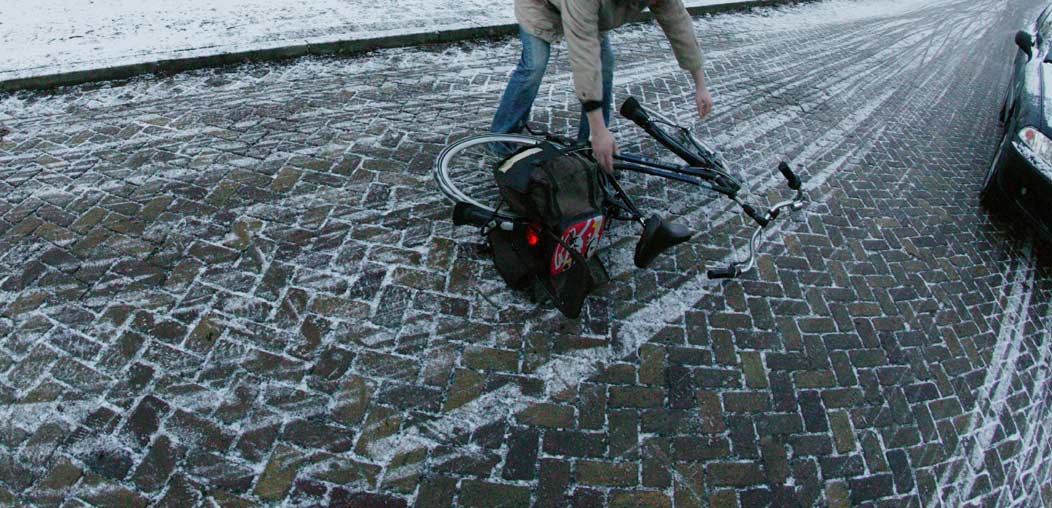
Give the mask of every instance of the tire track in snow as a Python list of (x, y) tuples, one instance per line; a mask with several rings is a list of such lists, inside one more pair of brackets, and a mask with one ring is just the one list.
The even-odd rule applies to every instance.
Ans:
[[(1052, 467), (1049, 467), (1048, 444), (1052, 439), (1052, 302), (1043, 318), (1039, 320), (1039, 325), (1044, 331), (1037, 337), (1035, 342), (1040, 345), (1039, 356), (1030, 377), (1033, 381), (1028, 391), (1032, 406), (1022, 409), (1030, 414), (1043, 415), (1036, 420), (1022, 420), (1027, 427), (1021, 436), (1018, 431), (1007, 439), (1018, 437), (1017, 442), (1026, 449), (1007, 460), (1002, 459), (1005, 469), (1005, 476), (1013, 479), (1010, 483), (1003, 485), (997, 497), (997, 506), (1023, 506), (1030, 500), (1030, 496), (1052, 478)], [(1014, 490), (1021, 492), (1021, 497), (1014, 499)], [(1004, 504), (1004, 500), (1015, 501), (1008, 505)]]
[[(978, 390), (975, 406), (968, 419), (967, 430), (962, 433), (952, 456), (944, 462), (948, 466), (938, 478), (933, 501), (937, 501), (947, 508), (960, 506), (973, 498), (971, 492), (979, 475), (985, 468), (985, 452), (989, 450), (998, 428), (1001, 416), (1008, 408), (1008, 395), (1018, 374), (1017, 366), (1022, 350), (1025, 336), (1024, 332), (1035, 282), (1035, 268), (1032, 243), (1028, 240), (1023, 249), (1023, 257), (1011, 273), (1012, 282), (1007, 299), (1007, 305), (1002, 316), (996, 346), (987, 365), (987, 372), (983, 384)], [(952, 487), (952, 491), (946, 495), (947, 487)]]

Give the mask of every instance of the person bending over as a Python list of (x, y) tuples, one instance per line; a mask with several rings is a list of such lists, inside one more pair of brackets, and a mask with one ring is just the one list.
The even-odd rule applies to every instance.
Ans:
[(608, 31), (639, 18), (641, 11), (649, 8), (668, 39), (680, 67), (690, 73), (695, 83), (695, 100), (699, 117), (704, 118), (712, 111), (713, 101), (704, 77), (702, 52), (695, 36), (691, 18), (681, 0), (515, 0), (515, 10), (522, 47), (521, 58), (505, 90), (491, 126), (492, 133), (517, 133), (523, 130), (527, 122), (549, 60), (551, 44), (565, 36), (576, 94), (582, 105), (582, 111), (577, 138), (582, 143), (590, 139), (595, 158), (605, 170), (611, 171), (617, 147), (608, 125), (612, 108), (612, 83), (615, 62)]

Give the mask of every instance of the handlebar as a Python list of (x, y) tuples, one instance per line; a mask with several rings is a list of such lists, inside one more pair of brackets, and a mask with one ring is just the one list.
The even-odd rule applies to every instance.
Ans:
[(468, 203), (458, 202), (454, 207), (452, 218), (454, 226), (471, 225), (490, 230), (498, 227), (505, 230), (509, 231), (513, 229), (515, 225), (513, 221), (496, 213)]
[(692, 166), (707, 167), (710, 163), (672, 139), (651, 120), (650, 116), (634, 97), (628, 97), (620, 109), (620, 114), (633, 122), (664, 146)]
[(731, 263), (728, 267), (720, 269), (714, 269), (708, 270), (707, 275), (709, 279), (727, 279), (736, 277), (740, 274), (737, 264)]
[(790, 189), (797, 191), (799, 191), (801, 187), (801, 181), (797, 175), (792, 170), (788, 164), (783, 160), (779, 165), (779, 170), (783, 176), (787, 179), (787, 184)]
[(802, 183), (799, 177), (795, 174), (787, 163), (782, 161), (777, 168), (786, 179), (788, 187), (797, 192), (793, 199), (780, 202), (773, 206), (762, 216), (751, 206), (736, 198), (734, 199), (745, 212), (749, 216), (757, 223), (757, 227), (751, 237), (749, 245), (749, 255), (745, 262), (732, 262), (726, 268), (709, 270), (707, 274), (709, 279), (721, 279), (734, 278), (750, 271), (755, 267), (756, 258), (762, 234), (771, 223), (787, 208), (793, 211), (799, 210), (805, 207), (808, 201), (808, 196), (802, 189)]

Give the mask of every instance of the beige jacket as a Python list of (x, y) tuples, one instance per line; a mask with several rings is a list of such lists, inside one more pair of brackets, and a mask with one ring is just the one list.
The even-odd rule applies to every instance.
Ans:
[[(515, 13), (518, 22), (526, 32), (552, 43), (566, 35), (570, 63), (573, 71), (575, 91), (584, 104), (602, 100), (600, 45), (600, 34), (618, 27), (628, 22), (640, 19), (642, 10), (650, 3), (646, 0), (515, 0)], [(703, 65), (702, 52), (695, 36), (692, 20), (681, 0), (655, 0), (650, 10), (668, 38), (680, 67), (690, 71), (701, 69)]]

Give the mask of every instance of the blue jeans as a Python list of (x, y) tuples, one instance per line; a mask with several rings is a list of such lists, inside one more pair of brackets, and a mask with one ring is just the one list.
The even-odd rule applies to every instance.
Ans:
[[(520, 26), (519, 33), (523, 48), (521, 58), (506, 88), (492, 123), (491, 133), (517, 133), (522, 132), (528, 120), (550, 57), (551, 47), (549, 42), (525, 32)], [(612, 88), (614, 65), (614, 56), (608, 34), (603, 34), (601, 41), (602, 82), (603, 86), (602, 111), (605, 124), (609, 125), (612, 103)], [(585, 142), (589, 139), (590, 131), (586, 114), (582, 110), (577, 139), (581, 142)]]

